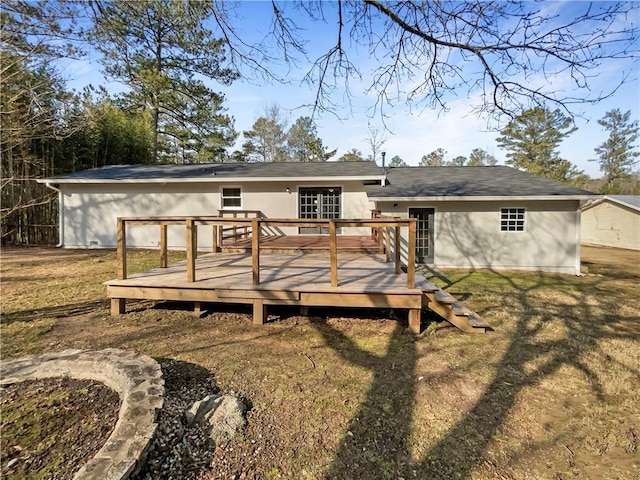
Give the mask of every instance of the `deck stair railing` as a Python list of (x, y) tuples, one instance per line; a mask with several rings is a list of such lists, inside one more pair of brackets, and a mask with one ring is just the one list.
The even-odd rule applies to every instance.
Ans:
[[(386, 261), (389, 262), (390, 258), (392, 235), (393, 236), (390, 229), (383, 227), (371, 227), (371, 237), (378, 245), (379, 249), (379, 253), (386, 253)], [(381, 219), (399, 219), (402, 217), (383, 216), (381, 210), (371, 210), (371, 216), (372, 220)]]
[[(218, 239), (217, 243), (218, 247), (223, 247), (223, 246), (235, 243), (239, 240), (247, 239), (251, 238), (251, 225), (238, 225), (234, 224), (230, 226), (222, 224), (218, 230)], [(225, 218), (267, 218), (260, 210), (235, 210), (223, 209), (218, 211), (218, 217)]]
[[(371, 238), (376, 241), (377, 241), (380, 246), (381, 240), (380, 229), (372, 226), (371, 231)], [(373, 209), (375, 210), (371, 210), (371, 218), (374, 219), (381, 218), (382, 214), (381, 210), (377, 210)]]
[(225, 228), (250, 229), (253, 285), (260, 285), (260, 233), (264, 228), (275, 227), (327, 227), (329, 232), (329, 257), (332, 287), (338, 287), (337, 236), (337, 229), (341, 227), (361, 227), (382, 229), (382, 235), (386, 240), (386, 260), (390, 261), (390, 244), (392, 236), (394, 240), (394, 250), (395, 274), (401, 274), (401, 228), (406, 228), (408, 241), (407, 250), (407, 288), (413, 289), (415, 282), (415, 259), (416, 219), (406, 219), (384, 217), (373, 219), (286, 219), (250, 217), (192, 216), (160, 216), (156, 217), (118, 217), (117, 222), (117, 247), (118, 279), (122, 280), (127, 278), (127, 255), (126, 234), (128, 226), (139, 225), (158, 225), (160, 229), (160, 268), (167, 268), (167, 226), (172, 225), (184, 225), (186, 229), (187, 265), (187, 282), (196, 282), (196, 261), (198, 245), (197, 234), (199, 226), (209, 226), (213, 228), (213, 241), (212, 250), (215, 254), (218, 250), (219, 229)]

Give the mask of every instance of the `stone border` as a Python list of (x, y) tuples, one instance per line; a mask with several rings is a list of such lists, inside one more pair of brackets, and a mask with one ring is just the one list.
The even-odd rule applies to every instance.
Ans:
[(74, 475), (74, 480), (120, 480), (128, 478), (143, 462), (157, 427), (156, 421), (157, 411), (162, 408), (164, 399), (164, 382), (159, 364), (149, 356), (138, 354), (134, 352), (111, 348), (98, 351), (78, 350), (66, 350), (62, 352), (28, 356), (4, 362), (0, 366), (0, 386), (28, 380), (51, 377), (66, 377), (94, 380), (103, 383), (117, 392), (120, 396), (121, 404), (118, 421), (112, 433), (98, 453)]

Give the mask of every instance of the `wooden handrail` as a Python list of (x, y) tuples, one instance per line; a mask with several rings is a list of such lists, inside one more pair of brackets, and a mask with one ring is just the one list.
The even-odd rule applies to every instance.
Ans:
[[(261, 218), (265, 218), (265, 216), (262, 211), (258, 210), (231, 209), (219, 209), (218, 212), (218, 216), (223, 218), (225, 214), (235, 214), (239, 213), (246, 214), (252, 214), (256, 217)], [(252, 218), (254, 217), (249, 217)]]
[(402, 226), (408, 228), (407, 288), (415, 288), (415, 255), (417, 220), (410, 218), (381, 217), (373, 219), (284, 219), (255, 217), (251, 218), (233, 218), (210, 216), (163, 216), (159, 217), (118, 217), (117, 222), (117, 249), (118, 279), (127, 279), (126, 237), (127, 225), (160, 225), (160, 267), (167, 268), (167, 225), (184, 225), (186, 229), (187, 265), (187, 282), (196, 282), (197, 230), (199, 225), (208, 225), (213, 227), (213, 251), (215, 252), (220, 245), (217, 239), (222, 226), (229, 225), (251, 228), (253, 285), (258, 285), (260, 281), (260, 232), (263, 226), (325, 226), (329, 229), (331, 285), (336, 288), (339, 284), (337, 262), (337, 227), (365, 227), (380, 228), (384, 233), (387, 252), (386, 257), (389, 262), (390, 256), (391, 229), (394, 229), (395, 273), (401, 273), (400, 236)]
[[(221, 226), (220, 225), (219, 232), (218, 242), (220, 246), (224, 246), (227, 240), (237, 241), (239, 239), (247, 239), (251, 238), (251, 230), (247, 224), (239, 226), (236, 223), (229, 227)], [(229, 218), (230, 215), (232, 219), (242, 218), (266, 218), (262, 211), (258, 210), (230, 209), (218, 209), (218, 216), (224, 218)], [(232, 232), (229, 235), (228, 232)]]

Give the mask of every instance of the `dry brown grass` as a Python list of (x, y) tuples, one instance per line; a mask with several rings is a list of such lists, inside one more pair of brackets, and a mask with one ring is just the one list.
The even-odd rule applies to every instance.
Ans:
[[(640, 405), (640, 264), (637, 252), (584, 248), (584, 261), (590, 275), (584, 277), (531, 273), (479, 271), (447, 271), (448, 290), (467, 299), (468, 303), (494, 326), (496, 332), (474, 336), (443, 328), (418, 338), (407, 332), (403, 313), (312, 309), (308, 319), (289, 309), (274, 310), (269, 324), (255, 328), (245, 307), (224, 307), (200, 320), (187, 311), (152, 308), (147, 302), (133, 305), (134, 312), (117, 318), (110, 317), (102, 283), (115, 275), (115, 253), (108, 251), (10, 250), (2, 252), (2, 358), (67, 348), (129, 348), (160, 358), (174, 358), (212, 371), (221, 390), (238, 392), (252, 403), (247, 429), (231, 449), (217, 449), (212, 467), (200, 470), (199, 479), (227, 478), (231, 473), (248, 478), (328, 479), (539, 478), (639, 478)], [(130, 265), (145, 268), (157, 262), (157, 252), (132, 252)]]

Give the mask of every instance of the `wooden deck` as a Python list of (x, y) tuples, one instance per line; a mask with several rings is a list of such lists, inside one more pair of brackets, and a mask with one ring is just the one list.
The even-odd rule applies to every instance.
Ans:
[(112, 300), (113, 314), (124, 313), (124, 299), (141, 299), (254, 304), (254, 323), (263, 324), (266, 314), (266, 305), (297, 305), (301, 307), (322, 306), (348, 306), (408, 309), (413, 312), (413, 327), (419, 329), (420, 310), (422, 306), (423, 290), (431, 285), (423, 278), (417, 277), (414, 288), (407, 288), (407, 275), (402, 272), (396, 275), (394, 264), (386, 262), (384, 256), (343, 253), (337, 258), (340, 275), (340, 287), (331, 286), (331, 272), (328, 254), (299, 253), (295, 254), (262, 254), (260, 264), (260, 285), (252, 285), (252, 258), (250, 254), (217, 253), (203, 255), (196, 260), (196, 278), (194, 282), (187, 281), (187, 262), (180, 262), (164, 268), (156, 268), (142, 273), (132, 274), (121, 280), (116, 279), (106, 282), (108, 295)]
[[(167, 300), (193, 302), (198, 312), (201, 302), (252, 304), (254, 324), (265, 323), (268, 305), (298, 305), (303, 311), (309, 307), (324, 306), (407, 309), (409, 313), (409, 328), (419, 334), (422, 307), (429, 308), (462, 330), (484, 332), (488, 326), (473, 311), (415, 273), (415, 219), (289, 219), (194, 217), (137, 217), (133, 218), (119, 218), (117, 222), (118, 255), (118, 278), (105, 282), (113, 316), (125, 313), (127, 299)], [(127, 274), (126, 231), (128, 225), (158, 225), (160, 237), (159, 267), (141, 273)], [(246, 253), (220, 253), (220, 245), (213, 244), (213, 253), (198, 256), (198, 226), (213, 227), (213, 238), (217, 240), (221, 227), (241, 228), (248, 244)], [(187, 260), (167, 266), (167, 225), (185, 225), (187, 241)], [(328, 226), (329, 236), (265, 236), (261, 234), (262, 226)], [(364, 227), (376, 229), (377, 238), (336, 235), (337, 227)], [(406, 273), (402, 270), (400, 260), (400, 228), (408, 228), (407, 263)], [(381, 253), (361, 253), (361, 247)]]

